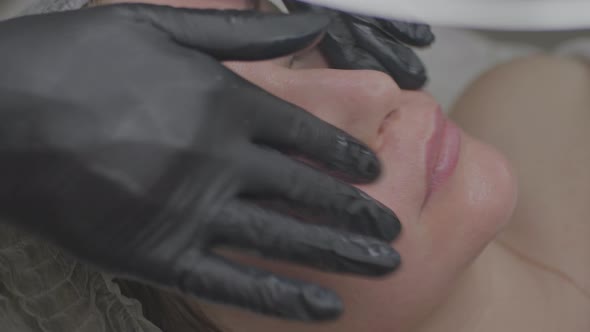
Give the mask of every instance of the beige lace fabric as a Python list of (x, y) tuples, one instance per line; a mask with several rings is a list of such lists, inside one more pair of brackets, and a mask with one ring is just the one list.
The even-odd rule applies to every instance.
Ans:
[(0, 330), (10, 332), (162, 332), (145, 318), (143, 318), (140, 302), (122, 296), (118, 287), (109, 276), (100, 273), (66, 255), (56, 248), (37, 239), (6, 226), (0, 223)]

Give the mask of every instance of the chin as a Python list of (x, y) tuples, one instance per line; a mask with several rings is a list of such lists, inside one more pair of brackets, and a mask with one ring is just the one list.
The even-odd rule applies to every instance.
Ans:
[(517, 187), (513, 169), (504, 157), (493, 148), (463, 134), (460, 158), (454, 173), (432, 196), (417, 221), (403, 223), (404, 229), (401, 237), (394, 244), (403, 259), (402, 266), (380, 290), (390, 290), (390, 302), (395, 309), (399, 328), (407, 328), (422, 320), (448, 297), (467, 269), (479, 256), (486, 247), (509, 222), (515, 205)]
[(494, 148), (463, 133), (463, 140), (460, 159), (456, 170), (449, 182), (433, 195), (431, 203), (423, 213), (421, 220), (431, 236), (430, 240), (434, 250), (445, 256), (438, 258), (457, 269), (464, 268), (477, 258), (486, 246), (495, 239), (499, 232), (509, 223), (516, 204), (517, 192), (517, 183), (515, 174), (513, 169), (505, 157)]

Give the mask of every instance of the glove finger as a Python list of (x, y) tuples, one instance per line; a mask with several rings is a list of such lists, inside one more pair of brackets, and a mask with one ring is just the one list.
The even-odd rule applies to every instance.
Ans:
[[(414, 90), (422, 88), (427, 81), (426, 69), (421, 61), (412, 50), (394, 41), (388, 40), (379, 40), (374, 36), (370, 35), (371, 40), (360, 41), (358, 46), (340, 42), (329, 32), (319, 45), (320, 49), (332, 68), (346, 70), (373, 70), (380, 71), (389, 75), (393, 78), (400, 88), (407, 90)], [(361, 30), (358, 34), (365, 34)]]
[(423, 63), (413, 50), (389, 38), (378, 31), (362, 24), (351, 23), (351, 31), (357, 41), (357, 46), (362, 52), (366, 52), (373, 56), (386, 70), (394, 79), (402, 89), (410, 90), (422, 88), (427, 80), (427, 76), (425, 67)]
[(387, 243), (374, 239), (343, 232), (316, 225), (304, 224), (296, 220), (245, 202), (236, 202), (227, 207), (219, 216), (212, 226), (215, 244), (225, 245), (244, 249), (253, 250), (266, 257), (280, 260), (284, 260), (328, 271), (343, 273), (351, 273), (372, 276), (379, 276), (393, 271), (400, 263), (399, 254)]
[(245, 186), (245, 194), (259, 198), (281, 198), (297, 210), (303, 210), (312, 211), (321, 217), (316, 220), (327, 226), (381, 239), (390, 242), (398, 235), (401, 229), (401, 225), (395, 213), (358, 189), (310, 167), (274, 151), (261, 151), (252, 154), (248, 172), (242, 177), (247, 179)]
[(405, 22), (396, 20), (388, 20), (371, 18), (366, 16), (354, 15), (332, 10), (319, 6), (315, 6), (299, 1), (285, 1), (285, 6), (292, 12), (302, 12), (309, 11), (319, 13), (337, 13), (343, 16), (347, 19), (359, 21), (376, 29), (380, 29), (383, 33), (388, 35), (392, 38), (412, 46), (421, 47), (429, 46), (435, 41), (435, 37), (429, 25), (420, 23)]
[(379, 20), (383, 28), (394, 36), (399, 40), (409, 45), (419, 47), (425, 47), (429, 46), (435, 42), (436, 38), (431, 29), (430, 25), (417, 23), (404, 22), (392, 20)]
[(337, 37), (332, 33), (328, 33), (319, 45), (320, 50), (330, 65), (331, 68), (345, 70), (374, 70), (383, 72), (389, 75), (392, 75), (372, 54), (363, 49), (362, 49), (351, 43), (346, 42), (342, 39)]
[[(382, 72), (392, 77), (402, 89), (410, 90), (421, 88), (426, 82), (426, 76), (425, 69), (421, 61), (412, 50), (382, 35), (378, 37), (373, 34), (381, 34), (380, 32), (364, 31), (367, 26), (356, 27), (352, 24), (345, 27), (332, 26), (319, 45), (320, 50), (332, 68), (344, 70), (373, 70)], [(362, 38), (369, 38), (369, 40), (357, 40), (358, 35)]]
[(252, 133), (255, 143), (279, 149), (300, 155), (332, 172), (338, 176), (353, 182), (369, 182), (375, 180), (380, 175), (380, 163), (375, 154), (367, 146), (343, 131), (319, 119), (306, 111), (273, 96), (267, 98), (258, 98), (250, 103), (257, 108), (257, 121), (254, 125)]
[(342, 303), (336, 294), (328, 290), (315, 285), (285, 278), (255, 268), (235, 264), (221, 257), (212, 255), (203, 257), (198, 253), (187, 253), (179, 262), (177, 286), (183, 292), (212, 301), (244, 308), (259, 313), (287, 319), (310, 321), (318, 321), (334, 319), (340, 315), (343, 309)]
[(405, 46), (400, 42), (406, 42), (412, 45), (426, 45), (434, 40), (434, 36), (427, 25), (398, 22), (392, 22), (338, 12), (320, 7), (303, 4), (296, 1), (287, 3), (288, 8), (297, 11), (308, 11), (325, 13), (330, 12), (335, 13), (326, 35), (319, 46), (322, 52), (332, 67), (336, 69), (351, 70), (375, 70), (383, 72), (391, 76), (402, 89), (411, 90), (422, 88), (427, 80), (426, 70), (422, 62), (412, 49)]
[(252, 11), (233, 11), (203, 10), (141, 4), (125, 4), (108, 7), (115, 8), (123, 15), (130, 16), (136, 20), (148, 23), (163, 31), (180, 44), (197, 49), (221, 60), (264, 60), (288, 55), (305, 48), (318, 39), (329, 24), (330, 18), (325, 15), (306, 13), (293, 15), (273, 14), (268, 14)]
[(393, 40), (397, 40), (408, 45), (418, 47), (425, 47), (431, 45), (435, 40), (435, 36), (432, 31), (430, 26), (426, 24), (406, 22), (394, 20), (389, 20), (370, 18), (364, 16), (354, 15), (347, 15), (352, 20), (367, 25), (374, 29), (379, 30), (384, 34), (389, 36)]
[(341, 14), (335, 16), (324, 38), (319, 45), (320, 49), (332, 67), (336, 69), (353, 70), (357, 69), (370, 70), (378, 70), (388, 73), (379, 62), (370, 52), (372, 50), (366, 50), (361, 48), (352, 30), (355, 27), (346, 19), (347, 15)]

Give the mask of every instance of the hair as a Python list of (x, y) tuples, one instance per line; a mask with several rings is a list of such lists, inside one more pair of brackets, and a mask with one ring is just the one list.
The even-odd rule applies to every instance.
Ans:
[(223, 330), (216, 324), (193, 302), (189, 303), (185, 297), (172, 292), (134, 281), (118, 279), (116, 281), (120, 288), (123, 295), (138, 300), (142, 305), (142, 310), (145, 317), (164, 332), (223, 332)]

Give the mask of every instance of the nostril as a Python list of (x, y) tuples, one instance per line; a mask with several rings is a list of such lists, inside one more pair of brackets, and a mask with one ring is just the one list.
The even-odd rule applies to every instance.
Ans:
[(394, 109), (387, 114), (384, 118), (379, 127), (375, 141), (375, 146), (371, 146), (375, 151), (379, 151), (383, 143), (387, 129), (399, 118), (399, 114), (398, 109)]
[[(342, 81), (340, 81), (339, 97), (335, 98), (335, 102), (342, 106), (341, 110), (347, 110), (341, 113), (346, 125), (346, 128), (354, 130), (356, 136), (372, 148), (376, 149), (380, 146), (379, 139), (383, 129), (383, 124), (401, 104), (401, 91), (392, 78), (385, 74), (380, 72), (367, 70), (360, 70), (356, 71), (347, 71), (342, 77)], [(348, 103), (343, 101), (348, 99)]]
[(380, 126), (378, 131), (378, 135), (381, 135), (385, 129), (387, 123), (391, 121), (394, 116), (394, 113), (396, 113), (396, 110), (393, 110), (387, 114), (384, 118)]

